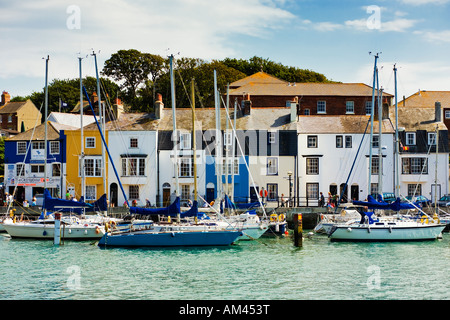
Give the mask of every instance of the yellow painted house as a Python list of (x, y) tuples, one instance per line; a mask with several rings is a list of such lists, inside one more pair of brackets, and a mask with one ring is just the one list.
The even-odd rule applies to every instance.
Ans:
[[(107, 187), (107, 165), (102, 164), (102, 139), (99, 131), (91, 126), (86, 126), (83, 132), (83, 139), (85, 159), (85, 183), (86, 189), (84, 193), (85, 201), (96, 200), (106, 193), (104, 189), (104, 180)], [(67, 192), (74, 196), (79, 200), (82, 195), (81, 162), (81, 130), (65, 131), (67, 139), (66, 160), (66, 180)], [(108, 140), (108, 131), (105, 135), (106, 142)], [(107, 163), (107, 155), (105, 152), (105, 160)]]

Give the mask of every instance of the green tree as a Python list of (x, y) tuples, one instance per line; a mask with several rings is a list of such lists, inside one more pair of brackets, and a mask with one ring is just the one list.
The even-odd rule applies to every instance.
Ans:
[(135, 108), (138, 108), (139, 99), (137, 99), (139, 86), (144, 84), (149, 78), (154, 83), (165, 68), (165, 60), (160, 56), (141, 52), (135, 49), (130, 49), (128, 50), (120, 50), (116, 53), (112, 54), (110, 58), (106, 60), (103, 69), (101, 73), (106, 76), (110, 77), (121, 84), (121, 88), (125, 93), (125, 100)]
[(222, 62), (229, 67), (233, 68), (242, 72), (248, 76), (258, 72), (263, 71), (280, 79), (291, 82), (330, 82), (324, 75), (310, 70), (293, 67), (285, 66), (280, 63), (277, 63), (270, 60), (255, 56), (248, 60), (231, 58), (225, 58)]
[[(217, 76), (218, 88), (221, 94), (226, 93), (227, 84), (245, 77), (244, 73), (227, 66), (220, 61), (216, 60), (209, 62), (196, 58), (187, 58), (183, 57), (175, 60), (174, 67), (176, 106), (178, 108), (191, 107), (191, 80), (194, 78), (196, 99), (196, 107), (214, 107), (214, 70), (216, 70)], [(167, 72), (162, 74), (156, 91), (162, 94), (164, 103), (168, 107), (172, 106), (171, 95), (170, 74)]]
[[(60, 109), (60, 101), (64, 102), (68, 104), (68, 108), (60, 110), (63, 112), (70, 112), (76, 105), (79, 101), (80, 94), (79, 79), (54, 79), (48, 86), (48, 112), (58, 112)], [(122, 95), (117, 84), (106, 78), (99, 78), (103, 88), (102, 95), (102, 101), (107, 96), (111, 98), (120, 97)], [(39, 92), (34, 92), (29, 96), (22, 98), (25, 100), (30, 98), (39, 110), (42, 107), (41, 111), (44, 117), (44, 89)], [(97, 80), (93, 77), (87, 77), (83, 79), (83, 85), (90, 96), (91, 94), (97, 91)]]

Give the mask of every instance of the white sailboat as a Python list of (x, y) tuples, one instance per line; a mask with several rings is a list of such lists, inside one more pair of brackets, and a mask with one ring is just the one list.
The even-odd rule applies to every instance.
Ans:
[[(369, 195), (367, 202), (357, 201), (352, 202), (355, 204), (360, 204), (374, 210), (371, 212), (366, 212), (360, 211), (361, 217), (360, 221), (356, 221), (349, 223), (333, 225), (329, 233), (329, 237), (331, 241), (413, 241), (436, 240), (441, 234), (445, 227), (445, 224), (441, 224), (439, 220), (434, 220), (423, 212), (425, 218), (419, 219), (404, 218), (397, 215), (397, 217), (390, 217), (376, 218), (374, 214), (375, 210), (391, 210), (398, 211), (402, 209), (413, 209), (418, 207), (411, 203), (401, 203), (399, 196), (394, 203), (389, 204), (382, 201), (378, 201)], [(378, 54), (375, 56), (374, 73), (374, 88), (378, 70), (376, 67)], [(394, 66), (395, 80), (395, 92), (396, 102), (395, 104), (397, 112), (397, 93), (396, 70)], [(373, 128), (373, 122), (374, 94), (372, 100), (372, 108), (371, 123)], [(369, 187), (371, 171), (369, 168)], [(381, 130), (379, 131), (380, 137), (379, 141), (381, 141)], [(398, 154), (398, 147), (394, 150)], [(370, 144), (370, 151), (373, 149)], [(396, 184), (399, 183), (397, 178)], [(396, 133), (398, 128), (396, 125)], [(381, 189), (381, 182), (379, 186)], [(398, 140), (396, 142), (398, 146)]]
[(101, 238), (105, 232), (104, 225), (100, 224), (89, 223), (75, 217), (63, 217), (61, 220), (61, 226), (60, 230), (55, 228), (55, 219), (51, 218), (45, 219), (39, 219), (34, 221), (18, 222), (10, 218), (6, 219), (4, 222), (4, 226), (10, 237), (13, 238), (39, 239), (54, 240), (55, 234), (55, 230), (59, 231), (61, 239), (74, 240), (97, 240)]
[[(12, 238), (52, 239), (54, 239), (55, 231), (55, 219), (52, 213), (47, 215), (47, 209), (49, 206), (44, 205), (41, 217), (35, 221), (18, 221), (13, 217), (8, 218), (3, 221), (2, 226)], [(100, 220), (94, 216), (89, 219), (81, 219), (71, 215), (61, 218), (61, 235), (62, 239), (77, 239), (79, 240), (100, 239), (104, 233), (104, 221)], [(48, 102), (48, 65), (49, 57), (47, 57), (46, 62), (45, 91), (45, 155), (44, 178), (44, 202), (55, 203), (52, 207), (55, 212), (59, 210), (78, 211), (83, 214), (86, 206), (93, 207), (83, 202), (75, 202), (51, 197), (46, 187), (47, 157), (47, 124)], [(82, 87), (81, 68), (81, 58), (80, 61), (80, 88)], [(67, 209), (67, 203), (72, 207)], [(82, 110), (82, 99), (80, 107)]]

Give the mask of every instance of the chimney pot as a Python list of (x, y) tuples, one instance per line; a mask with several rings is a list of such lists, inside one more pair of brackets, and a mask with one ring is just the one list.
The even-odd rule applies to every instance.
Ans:
[(7, 91), (3, 91), (1, 96), (1, 100), (0, 105), (2, 106), (10, 102), (11, 97), (10, 96), (8, 92)]

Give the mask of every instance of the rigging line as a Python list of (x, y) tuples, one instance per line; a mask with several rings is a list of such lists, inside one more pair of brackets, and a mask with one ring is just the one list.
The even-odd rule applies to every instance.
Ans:
[[(25, 164), (26, 158), (31, 148), (32, 142), (36, 127), (37, 127), (39, 116), (36, 119), (35, 125), (34, 125), (33, 129), (32, 134), (29, 141), (26, 152), (24, 156), (23, 165), (22, 164), (21, 169), (19, 172), (19, 179), (17, 179), (16, 178), (14, 189), (12, 194), (13, 198), (14, 198), (16, 190), (17, 190), (18, 184), (20, 178), (21, 177), (23, 176), (25, 168)], [(10, 202), (7, 209), (7, 212), (9, 212), (12, 202)], [(41, 108), (40, 106), (39, 112), (41, 112), (43, 105), (43, 103), (41, 103)], [(43, 165), (47, 165), (46, 161)], [(17, 172), (16, 170), (16, 174), (17, 176)], [(47, 121), (47, 119), (44, 120)]]
[[(258, 201), (260, 204), (263, 211), (263, 215), (267, 218), (266, 210), (265, 209), (260, 197), (259, 192), (257, 192), (255, 182), (252, 175), (250, 171), (250, 169), (245, 159), (241, 144), (239, 140), (240, 139), (236, 139), (237, 146), (238, 146), (245, 165), (250, 177), (253, 184), (253, 187), (255, 191)], [(227, 109), (228, 108), (225, 108), (226, 116), (227, 114), (227, 119), (230, 119), (231, 128), (236, 134), (236, 131), (232, 122), (231, 123), (231, 118)], [(222, 99), (223, 101), (223, 96)]]
[(189, 105), (192, 105), (192, 103), (188, 92), (183, 79), (179, 70), (178, 68), (177, 71), (178, 73), (182, 84), (186, 95), (189, 102)]
[[(367, 131), (368, 125), (369, 127), (370, 119), (367, 123), (365, 130), (360, 143), (354, 160), (349, 174), (346, 182), (340, 196), (338, 200), (338, 204), (342, 198), (343, 195), (347, 188), (347, 185), (351, 175), (357, 158), (362, 144)], [(336, 213), (338, 206), (337, 204), (335, 208), (335, 213)]]

